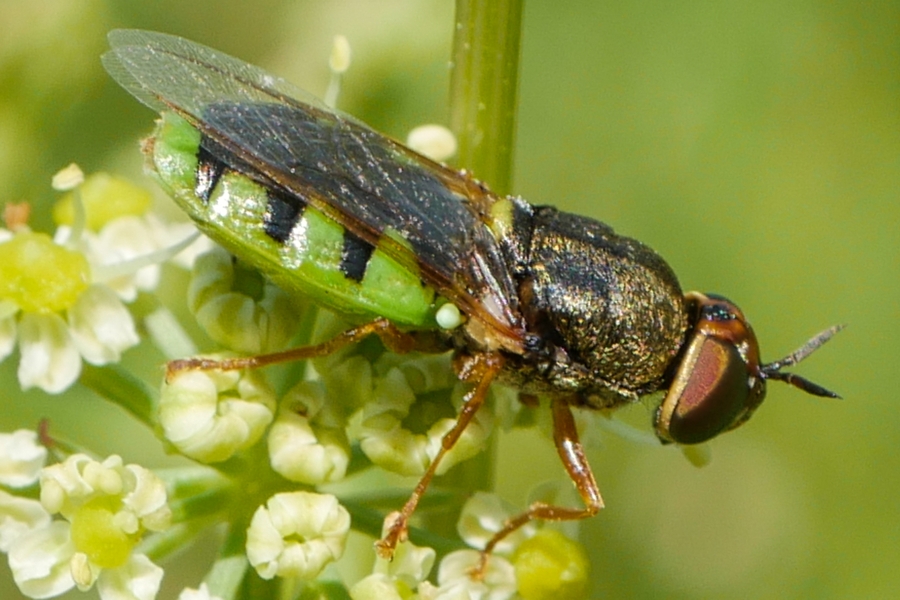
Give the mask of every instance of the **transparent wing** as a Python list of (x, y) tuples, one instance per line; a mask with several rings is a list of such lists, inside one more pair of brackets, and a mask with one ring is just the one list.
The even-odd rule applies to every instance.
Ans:
[(497, 198), (470, 177), (439, 165), (353, 119), (328, 108), (307, 93), (253, 65), (179, 37), (139, 30), (116, 30), (108, 34), (112, 50), (103, 57), (103, 64), (116, 81), (153, 110), (175, 110), (241, 164), (231, 166), (252, 170), (251, 176), (298, 196), (411, 269), (468, 313), (508, 339), (520, 340), (523, 329), (519, 321), (514, 283), (487, 223), (489, 207)]

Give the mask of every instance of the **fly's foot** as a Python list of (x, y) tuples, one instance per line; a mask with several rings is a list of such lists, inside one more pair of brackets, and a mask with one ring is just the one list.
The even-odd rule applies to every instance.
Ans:
[(490, 556), (490, 552), (486, 550), (479, 551), (479, 557), (478, 561), (474, 567), (467, 572), (471, 580), (476, 581), (483, 581), (487, 570), (487, 567)]
[(386, 560), (392, 560), (395, 551), (398, 544), (404, 542), (408, 539), (407, 520), (399, 510), (388, 515), (385, 520), (385, 527), (386, 531), (382, 539), (375, 543), (375, 550), (379, 557)]

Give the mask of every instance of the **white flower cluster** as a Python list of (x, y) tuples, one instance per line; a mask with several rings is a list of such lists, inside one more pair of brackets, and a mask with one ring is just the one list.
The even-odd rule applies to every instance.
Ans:
[[(67, 447), (57, 453), (57, 463), (45, 467), (48, 451), (31, 431), (0, 436), (0, 543), (21, 593), (32, 598), (54, 597), (73, 588), (98, 590), (101, 598), (149, 600), (156, 597), (164, 571), (151, 560), (180, 546), (168, 536), (144, 537), (168, 529), (176, 506), (174, 540), (185, 540), (212, 521), (241, 525), (228, 535), (243, 538), (245, 553), (226, 557), (237, 581), (254, 571), (262, 579), (313, 582), (345, 554), (351, 523), (351, 512), (332, 494), (360, 464), (355, 448), (374, 466), (405, 476), (421, 476), (443, 450), (443, 438), (454, 426), (467, 389), (454, 375), (449, 355), (399, 355), (356, 347), (309, 360), (306, 373), (277, 386), (261, 371), (207, 368), (171, 369), (159, 395), (144, 391), (137, 415), (174, 449), (201, 464), (181, 472), (154, 472), (113, 455), (101, 461)], [(172, 258), (185, 244), (172, 244), (189, 236), (181, 229), (164, 226), (147, 211), (145, 194), (124, 181), (104, 175), (85, 179), (75, 167), (57, 176), (55, 186), (73, 190), (54, 215), (59, 225), (54, 236), (31, 232), (24, 217), (0, 232), (0, 361), (20, 350), (18, 377), (22, 388), (36, 387), (57, 395), (77, 381), (85, 362), (99, 366), (120, 361), (123, 352), (138, 343), (137, 328), (126, 304), (159, 285), (161, 261)], [(451, 552), (437, 566), (435, 580), (428, 581), (436, 562), (436, 551), (401, 540), (391, 562), (378, 557), (372, 573), (351, 587), (353, 600), (392, 598), (408, 600), (509, 599), (520, 593), (523, 581), (564, 581), (570, 564), (520, 570), (527, 562), (521, 549), (540, 536), (527, 524), (499, 543), (486, 563), (481, 551), (512, 514), (494, 495), (475, 494), (463, 509), (458, 528), (461, 538), (474, 549)], [(282, 349), (293, 338), (301, 323), (297, 301), (241, 266), (219, 248), (197, 257), (186, 303), (210, 338), (232, 351), (253, 355)], [(491, 399), (478, 412), (436, 469), (437, 476), (482, 451), (495, 422), (508, 426), (515, 420), (518, 400), (493, 391)], [(181, 331), (171, 311), (145, 323), (158, 347), (168, 354)], [(197, 589), (185, 589), (180, 598), (190, 600), (234, 596), (219, 579), (211, 578)], [(315, 326), (343, 331), (347, 325), (320, 315)], [(546, 543), (539, 542), (533, 555), (545, 566)], [(313, 338), (329, 339), (327, 332), (315, 331)], [(231, 359), (219, 355), (207, 364)]]
[(392, 561), (377, 559), (373, 573), (355, 584), (350, 591), (353, 600), (508, 600), (517, 596), (516, 572), (510, 557), (521, 542), (534, 534), (533, 526), (523, 527), (505, 540), (490, 557), (483, 572), (473, 575), (481, 565), (482, 556), (479, 551), (495, 532), (500, 530), (511, 515), (510, 509), (495, 496), (477, 492), (464, 506), (458, 528), (461, 538), (475, 549), (461, 550), (449, 553), (439, 564), (436, 585), (427, 580), (435, 561), (435, 553), (432, 549), (418, 547), (407, 540), (399, 544)]
[(139, 340), (133, 319), (124, 303), (135, 300), (138, 290), (149, 291), (156, 286), (159, 276), (159, 263), (168, 255), (162, 249), (172, 246), (175, 237), (187, 235), (185, 228), (165, 226), (147, 211), (150, 200), (148, 193), (123, 180), (101, 173), (86, 179), (74, 164), (53, 178), (56, 188), (73, 190), (54, 213), (61, 223), (53, 237), (31, 231), (25, 222), (10, 224), (14, 229), (0, 229), (0, 361), (6, 359), (18, 345), (20, 356), (18, 378), (23, 390), (35, 387), (56, 395), (69, 388), (81, 374), (83, 360), (96, 366), (117, 362), (124, 351), (137, 344)]
[(12, 434), (0, 434), (0, 445), (12, 452), (0, 454), (3, 475), (0, 484), (21, 486), (40, 481), (40, 501), (0, 490), (0, 550), (8, 554), (9, 566), (20, 592), (31, 598), (45, 598), (59, 595), (76, 586), (83, 591), (96, 586), (102, 599), (130, 598), (149, 600), (156, 596), (164, 572), (146, 556), (134, 550), (144, 533), (166, 530), (171, 519), (164, 483), (150, 471), (137, 465), (125, 465), (120, 457), (114, 455), (100, 462), (78, 453), (57, 464), (35, 469), (47, 457), (34, 432), (18, 431)]

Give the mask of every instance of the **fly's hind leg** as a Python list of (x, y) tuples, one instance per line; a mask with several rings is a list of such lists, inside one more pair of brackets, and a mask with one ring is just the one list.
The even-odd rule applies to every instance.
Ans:
[(391, 322), (382, 318), (344, 331), (330, 340), (319, 344), (297, 348), (275, 353), (218, 360), (197, 357), (170, 361), (167, 365), (166, 374), (167, 382), (174, 374), (187, 370), (232, 370), (253, 369), (281, 363), (326, 356), (348, 345), (358, 342), (371, 335), (378, 335), (387, 348), (394, 352), (405, 353), (416, 348), (416, 340), (413, 335), (401, 331)]
[(604, 505), (600, 492), (581, 445), (569, 404), (564, 398), (554, 398), (551, 405), (553, 419), (554, 441), (559, 455), (584, 504), (583, 508), (562, 507), (541, 502), (532, 503), (526, 511), (508, 520), (504, 525), (488, 542), (482, 551), (480, 560), (472, 575), (479, 577), (484, 575), (488, 557), (499, 542), (522, 526), (535, 519), (558, 521), (579, 520), (594, 516)]
[(385, 536), (375, 544), (377, 553), (383, 558), (388, 559), (392, 557), (397, 544), (407, 539), (408, 522), (434, 476), (441, 460), (451, 450), (486, 399), (487, 393), (491, 384), (502, 368), (503, 360), (499, 354), (483, 353), (464, 357), (463, 361), (456, 365), (458, 374), (461, 380), (477, 384), (466, 394), (461, 410), (453, 427), (441, 439), (441, 448), (416, 486), (409, 499), (400, 511), (394, 514), (392, 522)]

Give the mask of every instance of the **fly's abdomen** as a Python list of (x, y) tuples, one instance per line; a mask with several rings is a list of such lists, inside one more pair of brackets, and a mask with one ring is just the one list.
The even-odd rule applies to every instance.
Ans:
[(423, 284), (418, 273), (413, 272), (308, 204), (300, 197), (264, 186), (226, 164), (213, 148), (204, 143), (201, 133), (179, 116), (164, 112), (147, 150), (152, 169), (160, 182), (203, 232), (241, 259), (260, 270), (288, 292), (302, 294), (327, 307), (348, 316), (385, 317), (400, 325), (421, 328), (435, 328), (435, 291)]

